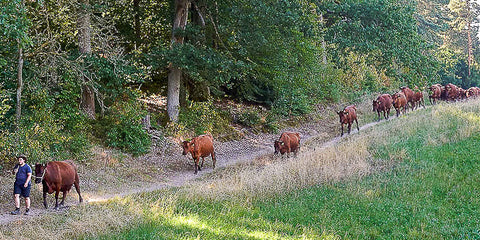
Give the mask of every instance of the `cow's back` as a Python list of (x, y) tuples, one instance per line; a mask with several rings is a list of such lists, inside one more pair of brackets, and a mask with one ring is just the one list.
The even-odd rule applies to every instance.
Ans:
[(292, 151), (293, 151), (299, 147), (300, 143), (300, 134), (296, 132), (284, 132), (284, 134), (282, 134), (283, 137), (285, 133), (285, 135), (286, 139), (281, 141), (288, 142)]
[(350, 105), (350, 106), (345, 107), (344, 111), (348, 112), (348, 113), (347, 117), (346, 115), (347, 123), (351, 123), (356, 119), (357, 119), (356, 111), (356, 107), (354, 105)]
[(201, 135), (199, 136), (194, 138), (192, 141), (194, 144), (194, 149), (195, 155), (199, 154), (200, 157), (204, 157), (208, 156), (212, 153), (214, 152), (213, 139), (214, 138), (210, 135)]
[(405, 96), (407, 101), (408, 102), (412, 102), (413, 100), (414, 94), (413, 90), (409, 89), (411, 88), (406, 87), (402, 87), (401, 90)]
[(380, 104), (381, 108), (380, 110), (383, 110), (390, 109), (392, 105), (393, 100), (390, 94), (381, 94), (377, 99), (377, 101), (379, 101), (382, 103)]
[(395, 108), (398, 108), (406, 106), (407, 100), (407, 99), (403, 92), (399, 92), (395, 94), (395, 98), (394, 103), (393, 102)]
[(56, 161), (52, 161), (47, 164), (47, 169), (48, 175), (46, 179), (44, 180), (49, 181), (50, 184), (54, 183), (57, 186), (61, 185), (62, 186), (71, 186), (75, 181), (78, 177), (77, 175), (76, 166), (72, 163), (74, 162)]
[(279, 140), (285, 144), (285, 148), (280, 152), (284, 151), (287, 153), (294, 152), (299, 148), (300, 144), (300, 134), (296, 132), (283, 132), (280, 137)]

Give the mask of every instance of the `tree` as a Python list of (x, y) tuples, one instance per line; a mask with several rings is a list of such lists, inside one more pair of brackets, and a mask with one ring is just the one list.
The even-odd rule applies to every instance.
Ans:
[[(178, 118), (180, 101), (179, 100), (182, 71), (179, 67), (171, 63), (170, 63), (169, 67), (168, 82), (167, 105), (167, 110), (170, 121), (177, 122)], [(190, 7), (190, 0), (175, 0), (175, 16), (173, 25), (172, 30), (172, 38), (171, 47), (174, 48), (184, 43), (184, 35), (183, 31), (185, 30), (187, 24), (189, 7)]]
[[(471, 27), (470, 23), (472, 22), (470, 11), (470, 0), (451, 0), (448, 5), (448, 9), (450, 10), (451, 21), (450, 21), (452, 37), (457, 39), (462, 42), (462, 45), (467, 46), (462, 52), (466, 53), (467, 57), (466, 56), (466, 61), (470, 69), (470, 65), (471, 57), (470, 59), (471, 49)], [(461, 38), (457, 38), (460, 34)]]
[[(77, 22), (78, 32), (78, 44), (80, 53), (85, 56), (91, 55), (92, 51), (91, 46), (91, 36), (90, 15), (89, 11), (90, 7), (89, 0), (80, 0), (80, 8), (78, 14)], [(89, 85), (90, 81), (82, 71), (79, 77), (82, 82), (82, 94), (80, 106), (83, 112), (91, 119), (95, 119), (95, 95), (93, 87)]]
[[(18, 128), (22, 113), (22, 95), (24, 84), (23, 74), (24, 62), (24, 48), (30, 44), (30, 40), (28, 30), (30, 22), (27, 15), (27, 10), (24, 0), (17, 0), (13, 1), (2, 1), (1, 6), (0, 22), (2, 22), (2, 40), (5, 41), (0, 43), (0, 52), (2, 53), (0, 59), (0, 66), (4, 67), (8, 76), (7, 66), (11, 64), (16, 66), (16, 89), (15, 124), (16, 128)], [(13, 52), (16, 52), (16, 64), (13, 64), (13, 56), (9, 55)]]
[[(25, 41), (26, 40), (22, 39), (22, 35), (26, 37), (27, 33), (26, 32), (19, 34), (19, 35), (17, 39), (18, 47), (18, 58), (17, 81), (17, 90), (16, 95), (17, 99), (16, 106), (16, 124), (17, 128), (18, 128), (21, 116), (21, 111), (22, 113), (21, 106), (21, 101), (23, 86), (23, 66), (24, 62), (23, 55), (23, 46), (25, 45)], [(26, 22), (26, 16), (25, 12), (26, 12), (25, 4), (24, 0), (21, 0), (20, 4), (19, 5), (20, 10), (19, 8), (20, 16), (19, 14), (20, 22)]]
[(342, 56), (346, 56), (350, 52), (354, 52), (365, 57), (368, 64), (376, 66), (381, 70), (385, 70), (388, 76), (392, 77), (409, 85), (418, 84), (424, 84), (425, 79), (435, 79), (436, 67), (436, 61), (427, 43), (418, 33), (418, 25), (415, 16), (415, 2), (407, 1), (385, 0), (364, 1), (354, 0), (348, 0), (341, 3), (328, 3), (322, 6), (327, 15), (329, 27), (326, 36), (334, 60), (338, 66), (349, 67), (342, 62)]

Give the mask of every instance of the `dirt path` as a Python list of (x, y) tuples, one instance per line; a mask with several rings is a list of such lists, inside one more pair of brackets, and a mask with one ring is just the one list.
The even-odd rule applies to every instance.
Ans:
[[(273, 154), (273, 141), (277, 138), (279, 134), (249, 134), (243, 140), (220, 143), (222, 142), (216, 142), (217, 164), (217, 168), (223, 168), (242, 163), (250, 162), (259, 157)], [(122, 197), (133, 194), (158, 190), (171, 187), (180, 187), (214, 171), (208, 163), (209, 158), (207, 158), (205, 167), (195, 175), (193, 169), (192, 165), (181, 170), (170, 173), (164, 181), (145, 184), (143, 187), (131, 188), (125, 191), (122, 187), (122, 192), (108, 193), (100, 193), (97, 191), (86, 191), (81, 193), (86, 204), (105, 201), (117, 197)], [(333, 133), (338, 132), (338, 124), (336, 123), (329, 126), (324, 125), (323, 128), (319, 128), (317, 124), (312, 122), (303, 126), (284, 130), (300, 132), (302, 139), (302, 145), (308, 147), (301, 150), (307, 152), (309, 143), (313, 141), (321, 143), (321, 147), (327, 147), (335, 144), (342, 139), (340, 136), (333, 136)], [(2, 209), (0, 216), (0, 225), (4, 225), (15, 221), (24, 220), (46, 214), (60, 214), (70, 208), (64, 207), (58, 210), (49, 209), (45, 209), (43, 207), (32, 207), (30, 216), (21, 216), (10, 215), (9, 209)], [(74, 206), (78, 204), (78, 194), (73, 190), (67, 195), (66, 206)], [(371, 127), (381, 122), (372, 122), (360, 127), (361, 131)], [(170, 157), (183, 157), (185, 162), (189, 162), (185, 156), (176, 155)], [(354, 129), (351, 134), (356, 134), (358, 130)], [(324, 133), (329, 131), (331, 135)], [(38, 185), (33, 188), (41, 188)], [(51, 194), (50, 199), (55, 198)], [(39, 189), (31, 189), (33, 190), (40, 191)], [(40, 198), (35, 200), (40, 202)], [(21, 205), (24, 206), (22, 201)]]

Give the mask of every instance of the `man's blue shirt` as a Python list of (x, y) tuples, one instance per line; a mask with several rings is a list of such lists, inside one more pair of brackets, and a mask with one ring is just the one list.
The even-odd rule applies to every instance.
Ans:
[[(16, 175), (16, 179), (15, 184), (25, 184), (26, 181), (28, 176), (27, 174), (30, 173), (32, 173), (32, 169), (31, 168), (28, 164), (24, 164), (24, 166), (21, 166), (17, 164), (18, 168), (18, 171)], [(29, 184), (29, 186), (31, 182), (30, 180)]]

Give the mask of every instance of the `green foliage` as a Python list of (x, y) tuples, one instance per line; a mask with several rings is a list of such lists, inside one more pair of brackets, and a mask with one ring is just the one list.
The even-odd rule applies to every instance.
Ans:
[(183, 126), (187, 129), (193, 130), (194, 134), (197, 135), (208, 133), (218, 136), (225, 133), (228, 128), (228, 122), (229, 118), (219, 109), (215, 107), (212, 100), (205, 102), (190, 102), (188, 108), (184, 109), (180, 112), (178, 124)]
[(259, 115), (260, 114), (255, 111), (251, 110), (249, 110), (242, 112), (238, 117), (237, 122), (245, 126), (252, 127), (259, 124), (261, 121), (261, 119)]
[(10, 110), (11, 106), (6, 103), (10, 100), (6, 90), (4, 89), (3, 88), (3, 84), (0, 83), (0, 129), (4, 127), (5, 117), (6, 113)]
[(146, 111), (142, 109), (140, 104), (135, 101), (131, 100), (129, 101), (115, 104), (107, 111), (105, 116), (99, 118), (95, 124), (95, 132), (96, 136), (104, 140), (107, 146), (113, 147), (132, 154), (135, 156), (147, 153), (150, 149), (151, 139), (149, 135), (143, 127), (142, 120), (146, 115)]
[(399, 81), (404, 81), (403, 85), (423, 85), (426, 78), (430, 81), (435, 80), (439, 65), (431, 53), (428, 44), (417, 34), (417, 22), (415, 18), (415, 1), (400, 1), (386, 0), (366, 1), (350, 0), (340, 4), (328, 2), (320, 6), (321, 10), (326, 13), (327, 23), (327, 33), (324, 38), (330, 43), (329, 51), (333, 56), (333, 60), (336, 65), (346, 69), (351, 66), (341, 59), (352, 52), (365, 56), (368, 65), (372, 65), (381, 71), (386, 70), (387, 76), (395, 78)]

